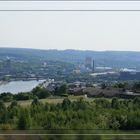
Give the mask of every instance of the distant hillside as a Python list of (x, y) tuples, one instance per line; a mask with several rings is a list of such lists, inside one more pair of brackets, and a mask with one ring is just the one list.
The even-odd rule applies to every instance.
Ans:
[(140, 69), (140, 52), (136, 52), (120, 51), (103, 51), (99, 52), (95, 51), (89, 51), (71, 50), (63, 50), (65, 51), (59, 50), (41, 50), (33, 49), (7, 48), (0, 48), (0, 59), (6, 58), (7, 56), (10, 57), (14, 57), (18, 59), (28, 59), (26, 60), (35, 59), (54, 60), (64, 61), (74, 63), (84, 63), (85, 57), (89, 56), (93, 58), (95, 61), (95, 65), (98, 66), (108, 66), (117, 68), (126, 67), (131, 68), (135, 68)]

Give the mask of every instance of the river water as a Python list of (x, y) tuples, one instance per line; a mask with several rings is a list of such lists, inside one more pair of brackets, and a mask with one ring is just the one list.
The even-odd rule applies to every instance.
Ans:
[(34, 80), (30, 80), (32, 81), (13, 81), (3, 84), (0, 85), (0, 93), (6, 92), (10, 92), (14, 94), (21, 92), (26, 92), (30, 91), (35, 87), (41, 83), (42, 83), (46, 80), (38, 80), (40, 81)]

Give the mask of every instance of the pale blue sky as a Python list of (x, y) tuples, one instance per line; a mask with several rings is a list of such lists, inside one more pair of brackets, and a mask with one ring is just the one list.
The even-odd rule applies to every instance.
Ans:
[[(140, 51), (140, 11), (130, 12), (132, 11), (118, 11), (120, 12), (115, 11), (109, 12), (111, 11), (77, 12), (42, 12), (36, 12), (38, 11), (30, 12), (16, 12), (0, 11), (0, 47), (15, 47), (28, 48), (51, 49), (71, 49), (94, 50), (102, 51), (105, 50), (121, 50), (136, 51)], [(44, 2), (40, 3), (36, 2), (20, 2), (22, 3), (16, 2), (0, 2), (0, 9), (3, 10), (14, 9), (12, 10), (29, 9), (34, 9), (32, 10), (41, 9), (103, 9), (128, 9), (140, 9), (140, 2), (77, 2)]]

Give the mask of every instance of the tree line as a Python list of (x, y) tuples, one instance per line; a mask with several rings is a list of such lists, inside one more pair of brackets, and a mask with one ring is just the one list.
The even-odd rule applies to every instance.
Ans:
[[(22, 92), (17, 94), (13, 94), (8, 92), (9, 93), (1, 93), (0, 96), (0, 100), (6, 102), (10, 102), (14, 100), (18, 101), (21, 100), (27, 100), (34, 99), (36, 97), (40, 98), (38, 99), (43, 99), (48, 97), (51, 96), (61, 96), (68, 97), (68, 95), (72, 94), (68, 92), (68, 88), (67, 84), (63, 84), (59, 86), (58, 86), (53, 90), (55, 91), (50, 91), (45, 88), (38, 86), (34, 88), (31, 92), (26, 92), (22, 93)], [(123, 91), (124, 91), (128, 90), (136, 93), (140, 93), (140, 81), (135, 81), (137, 82), (128, 83), (130, 82), (120, 82), (113, 85), (111, 86), (113, 87), (121, 89), (123, 89)], [(107, 88), (107, 84), (106, 86), (103, 82), (101, 86), (102, 90), (103, 89)]]
[(68, 96), (68, 89), (66, 84), (62, 84), (60, 87), (56, 87), (54, 91), (52, 92), (49, 91), (45, 88), (38, 86), (34, 88), (31, 92), (20, 92), (22, 93), (13, 94), (9, 92), (5, 93), (1, 93), (0, 96), (0, 100), (6, 102), (10, 102), (14, 100), (18, 101), (21, 100), (27, 100), (34, 99), (36, 97), (40, 98), (38, 99), (43, 99), (48, 97), (51, 96)]
[(111, 100), (106, 99), (104, 98), (96, 99), (91, 102), (88, 102), (83, 99), (85, 98), (81, 98), (76, 101), (72, 102), (69, 98), (65, 98), (62, 103), (54, 104), (49, 104), (47, 103), (43, 104), (37, 97), (35, 98), (34, 98), (30, 106), (22, 106), (17, 103), (17, 101), (12, 101), (10, 105), (7, 108), (5, 105), (1, 100), (0, 103), (0, 129), (3, 130), (11, 129), (22, 130), (36, 129), (43, 130), (56, 130), (61, 129), (63, 130), (72, 129), (76, 130), (81, 129), (85, 129), (106, 130), (136, 130), (140, 129), (140, 98), (136, 98), (132, 100), (125, 99), (121, 100), (115, 97)]

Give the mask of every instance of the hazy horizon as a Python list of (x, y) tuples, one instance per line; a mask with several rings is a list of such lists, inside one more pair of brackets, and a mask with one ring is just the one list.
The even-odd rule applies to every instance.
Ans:
[(0, 49), (31, 49), (36, 50), (40, 50), (44, 51), (42, 50), (47, 51), (54, 51), (52, 50), (61, 51), (69, 51), (67, 50), (76, 51), (84, 51), (82, 52), (86, 51), (84, 52), (88, 51), (99, 52), (136, 52), (140, 53), (140, 51), (136, 51), (130, 50), (131, 51), (127, 50), (92, 50), (84, 49), (86, 50), (78, 49), (55, 49), (51, 48), (53, 49), (38, 48), (26, 48), (16, 47), (18, 48), (14, 47), (0, 47)]

